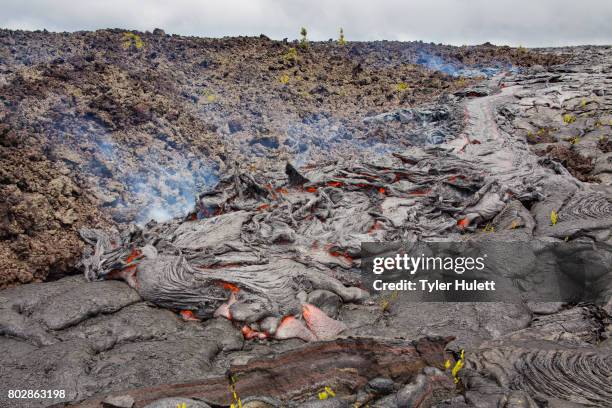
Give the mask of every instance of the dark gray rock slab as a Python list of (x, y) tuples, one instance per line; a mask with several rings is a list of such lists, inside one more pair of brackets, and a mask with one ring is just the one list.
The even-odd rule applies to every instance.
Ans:
[(394, 391), (395, 385), (394, 381), (388, 378), (377, 377), (369, 381), (366, 387), (366, 391), (375, 394), (382, 395), (386, 395), (391, 393)]
[(340, 297), (334, 293), (326, 290), (315, 290), (308, 294), (308, 303), (315, 305), (319, 308), (329, 316), (335, 318), (342, 303)]
[[(0, 377), (6, 389), (23, 389), (25, 384), (36, 385), (37, 389), (64, 389), (67, 395), (62, 401), (74, 401), (96, 394), (118, 391), (134, 387), (185, 382), (223, 373), (228, 364), (218, 364), (217, 359), (229, 351), (242, 349), (244, 341), (239, 329), (226, 319), (215, 319), (205, 322), (184, 321), (174, 312), (158, 308), (141, 301), (137, 293), (124, 283), (116, 281), (87, 282), (81, 277), (68, 277), (55, 282), (28, 285), (0, 291)], [(42, 407), (62, 402), (57, 399), (20, 401), (28, 407)], [(0, 406), (11, 403), (3, 393), (0, 397)]]
[(350, 328), (343, 334), (352, 335), (412, 338), (428, 335), (453, 336), (457, 338), (450, 346), (454, 348), (469, 348), (474, 347), (486, 340), (498, 338), (505, 334), (519, 330), (527, 326), (531, 321), (531, 312), (524, 305), (505, 303), (419, 303), (405, 301), (400, 293), (396, 299), (391, 300), (388, 311), (383, 313), (380, 303), (384, 297), (374, 306), (354, 306), (342, 308), (341, 318)]

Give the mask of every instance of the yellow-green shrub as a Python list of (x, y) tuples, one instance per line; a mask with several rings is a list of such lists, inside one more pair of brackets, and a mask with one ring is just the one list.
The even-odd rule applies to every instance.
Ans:
[(297, 61), (298, 57), (298, 54), (296, 48), (292, 47), (290, 48), (289, 48), (287, 52), (283, 57), (286, 61), (293, 62)]
[(342, 46), (346, 44), (346, 40), (344, 34), (343, 28), (341, 27), (340, 26), (339, 33), (338, 44)]
[(290, 79), (289, 75), (285, 74), (284, 74), (279, 77), (279, 81), (284, 85), (288, 84), (290, 80)]
[(576, 120), (576, 116), (572, 114), (564, 114), (563, 117), (563, 121), (566, 125), (569, 124), (574, 123)]
[(402, 92), (409, 89), (409, 85), (408, 84), (404, 82), (401, 82), (396, 85), (396, 89), (398, 92)]
[(130, 32), (127, 32), (123, 33), (123, 41), (122, 45), (125, 50), (129, 49), (133, 44), (136, 49), (140, 50), (144, 45), (144, 43), (140, 36), (136, 34)]

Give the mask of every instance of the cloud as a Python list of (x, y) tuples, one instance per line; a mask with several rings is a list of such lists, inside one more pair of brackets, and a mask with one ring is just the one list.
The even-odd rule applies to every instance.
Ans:
[(323, 40), (337, 37), (338, 27), (343, 27), (349, 40), (420, 40), (456, 44), (478, 44), (488, 41), (498, 44), (533, 46), (552, 46), (586, 44), (612, 44), (612, 3), (608, 0), (522, 0), (504, 1), (478, 0), (374, 0), (366, 1), (352, 0), (176, 0), (171, 2), (160, 0), (56, 0), (52, 2), (40, 0), (1, 0), (0, 27), (16, 29), (47, 29), (53, 31), (95, 30), (101, 28), (128, 28), (145, 31), (158, 27), (175, 34), (219, 37), (224, 36), (265, 34), (275, 39), (298, 38), (300, 26), (308, 27), (310, 39)]

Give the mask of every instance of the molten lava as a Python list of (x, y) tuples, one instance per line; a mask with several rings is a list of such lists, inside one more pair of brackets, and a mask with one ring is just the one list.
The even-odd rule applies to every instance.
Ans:
[(302, 304), (302, 314), (309, 330), (320, 340), (331, 340), (347, 328), (345, 324), (326, 315), (322, 310), (311, 304)]
[(379, 222), (377, 221), (375, 221), (372, 225), (368, 231), (368, 234), (372, 234), (375, 231), (381, 228), (381, 226)]
[(128, 256), (126, 260), (126, 263), (130, 263), (132, 262), (142, 255), (142, 254), (138, 249), (134, 248), (133, 248), (131, 252)]
[(280, 194), (288, 194), (288, 190), (286, 188), (280, 187), (275, 190), (275, 191)]
[(305, 341), (316, 341), (317, 337), (299, 320), (294, 317), (296, 316), (288, 315), (283, 318), (280, 323), (274, 335), (275, 339), (280, 339), (299, 338)]
[(248, 325), (244, 325), (241, 330), (242, 333), (245, 339), (249, 340), (257, 337), (258, 332), (254, 330), (251, 329)]
[(334, 257), (339, 257), (343, 258), (349, 262), (350, 263), (354, 262), (353, 261), (353, 259), (346, 251), (343, 253), (336, 251), (329, 251), (329, 254)]
[(234, 294), (239, 292), (240, 289), (235, 285), (231, 283), (223, 281), (219, 281), (219, 285), (224, 289), (226, 290), (230, 290)]
[(247, 340), (256, 339), (263, 340), (269, 338), (269, 333), (265, 332), (254, 330), (249, 326), (248, 325), (244, 325), (241, 330), (243, 337)]
[(459, 229), (464, 229), (468, 227), (469, 225), (469, 221), (467, 218), (463, 218), (457, 221), (457, 225)]
[(181, 310), (180, 312), (180, 316), (186, 321), (200, 321), (191, 310)]
[(214, 313), (214, 317), (223, 317), (232, 322), (233, 318), (230, 308), (237, 301), (236, 292), (232, 291), (227, 301), (219, 306), (217, 310)]

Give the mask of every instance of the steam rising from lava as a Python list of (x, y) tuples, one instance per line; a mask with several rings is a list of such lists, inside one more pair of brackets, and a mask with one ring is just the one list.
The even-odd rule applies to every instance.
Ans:
[(193, 157), (193, 154), (182, 151), (161, 150), (140, 155), (122, 148), (107, 136), (97, 142), (97, 166), (90, 166), (98, 176), (109, 177), (108, 171), (115, 182), (111, 184), (115, 189), (117, 182), (124, 186), (128, 193), (124, 193), (111, 202), (112, 206), (118, 209), (124, 209), (133, 214), (135, 222), (141, 226), (151, 220), (162, 222), (178, 217), (185, 216), (195, 205), (197, 194), (215, 186), (218, 181), (217, 171), (218, 165), (210, 160), (206, 161)]

